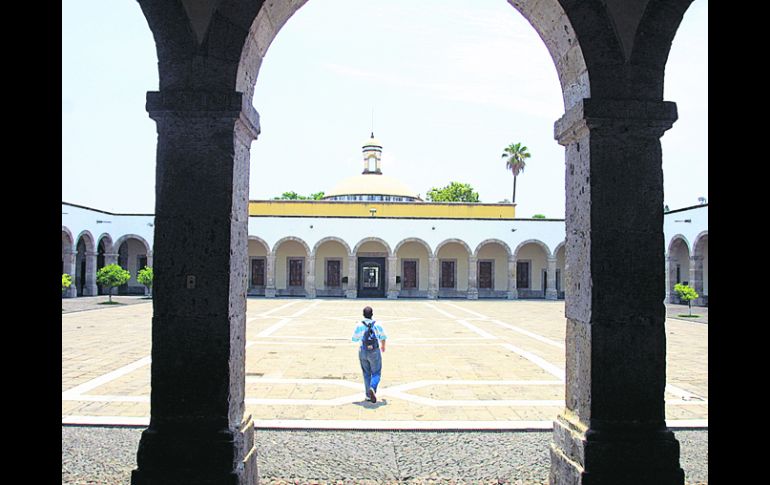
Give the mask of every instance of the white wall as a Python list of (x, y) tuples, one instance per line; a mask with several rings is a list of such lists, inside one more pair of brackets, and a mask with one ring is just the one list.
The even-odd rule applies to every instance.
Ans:
[[(708, 205), (703, 205), (671, 213), (664, 214), (664, 225), (663, 223), (665, 251), (667, 252), (672, 239), (677, 235), (683, 236), (687, 242), (688, 246), (691, 250), (698, 235), (705, 231), (708, 231)], [(687, 220), (691, 222), (683, 222)]]
[(104, 234), (108, 234), (114, 243), (123, 236), (129, 234), (134, 234), (143, 238), (152, 247), (154, 236), (154, 215), (116, 215), (93, 209), (84, 208), (62, 203), (62, 226), (68, 228), (73, 238), (73, 246), (77, 244), (78, 235), (84, 231), (88, 231), (93, 237), (95, 246)]
[(352, 249), (358, 242), (373, 236), (384, 240), (392, 250), (402, 241), (409, 238), (419, 238), (425, 241), (434, 253), (436, 248), (441, 242), (451, 239), (462, 239), (474, 251), (481, 242), (487, 239), (498, 239), (506, 243), (512, 250), (525, 240), (532, 239), (540, 240), (552, 251), (565, 237), (564, 221), (556, 220), (460, 220), (418, 219), (282, 217), (249, 217), (249, 234), (261, 237), (272, 247), (278, 240), (288, 235), (302, 239), (311, 248), (321, 239), (333, 236), (344, 239)]

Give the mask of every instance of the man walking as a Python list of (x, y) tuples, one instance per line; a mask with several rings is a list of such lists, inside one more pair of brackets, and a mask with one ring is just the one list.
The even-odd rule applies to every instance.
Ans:
[(372, 319), (373, 311), (371, 307), (367, 306), (363, 310), (364, 319), (357, 326), (352, 337), (353, 342), (361, 342), (359, 349), (359, 358), (364, 380), (366, 399), (374, 403), (377, 401), (376, 392), (381, 377), (382, 361), (381, 352), (385, 352), (387, 336), (382, 326)]

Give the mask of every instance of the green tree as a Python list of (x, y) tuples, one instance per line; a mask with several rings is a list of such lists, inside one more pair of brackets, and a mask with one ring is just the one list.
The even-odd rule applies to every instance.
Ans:
[(475, 192), (471, 185), (466, 183), (450, 182), (451, 183), (442, 188), (438, 188), (434, 187), (429, 190), (426, 196), (428, 201), (439, 202), (479, 202), (479, 194)]
[(536, 214), (531, 217), (534, 219), (546, 219), (546, 216), (542, 214)]
[(116, 264), (110, 264), (97, 271), (97, 283), (102, 286), (109, 288), (109, 302), (112, 303), (111, 297), (113, 288), (124, 284), (129, 281), (131, 276), (129, 272)]
[(147, 287), (151, 297), (152, 296), (153, 272), (152, 267), (146, 266), (140, 270), (137, 274), (137, 281), (141, 284)]
[(72, 282), (72, 277), (68, 274), (64, 273), (63, 275), (62, 273), (62, 293), (71, 286)]
[(274, 197), (273, 200), (319, 200), (323, 198), (325, 194), (323, 191), (318, 192), (311, 194), (308, 196), (300, 195), (293, 191), (289, 191), (282, 193), (282, 196)]
[(674, 288), (677, 295), (681, 301), (686, 301), (688, 305), (689, 309), (689, 313), (692, 317), (691, 305), (691, 301), (699, 297), (699, 294), (691, 287), (687, 285), (683, 284), (677, 283)]
[(506, 163), (506, 169), (511, 171), (513, 175), (513, 184), (512, 203), (515, 204), (516, 188), (516, 183), (517, 177), (524, 169), (526, 164), (525, 160), (531, 157), (531, 153), (527, 152), (528, 148), (520, 143), (510, 144), (510, 145), (504, 149), (502, 156)]

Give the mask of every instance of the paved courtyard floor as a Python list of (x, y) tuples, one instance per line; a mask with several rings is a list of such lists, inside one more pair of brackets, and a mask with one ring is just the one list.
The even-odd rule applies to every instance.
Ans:
[[(549, 429), (564, 405), (565, 326), (564, 301), (275, 299), (248, 299), (246, 367), (246, 413), (253, 416), (258, 428), (380, 429)], [(151, 299), (113, 298), (125, 304), (109, 306), (94, 304), (98, 299), (62, 300), (62, 424), (148, 425), (150, 412)], [(667, 352), (666, 416), (669, 427), (708, 427), (708, 363), (707, 314), (698, 321), (670, 318), (680, 311), (670, 307), (666, 322)], [(376, 405), (365, 401), (356, 345), (349, 339), (365, 305), (374, 307), (374, 318), (384, 326), (390, 338), (383, 359), (383, 375)]]

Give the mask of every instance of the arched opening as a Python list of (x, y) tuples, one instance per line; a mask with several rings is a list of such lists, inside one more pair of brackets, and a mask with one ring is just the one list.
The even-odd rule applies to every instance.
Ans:
[(72, 280), (72, 283), (70, 287), (62, 292), (62, 297), (70, 298), (77, 295), (76, 288), (76, 278), (75, 271), (76, 265), (75, 258), (76, 254), (74, 245), (72, 235), (69, 229), (63, 227), (62, 232), (62, 274), (66, 274), (70, 276)]
[(686, 284), (692, 286), (690, 279), (690, 253), (689, 246), (686, 240), (683, 236), (675, 236), (672, 240), (669, 246), (667, 261), (668, 271), (668, 283), (669, 301), (673, 303), (683, 303), (679, 299), (674, 288), (677, 283)]
[(357, 243), (353, 250), (356, 261), (357, 298), (384, 298), (393, 290), (390, 280), (392, 276), (395, 283), (395, 270), (389, 245), (380, 238), (367, 238)]
[(273, 252), (275, 256), (275, 282), (276, 296), (295, 297), (304, 297), (308, 296), (307, 286), (313, 282), (308, 282), (308, 278), (313, 272), (308, 263), (310, 252), (306, 243), (299, 238), (286, 238), (279, 241), (274, 245)]
[[(100, 237), (97, 249), (96, 269), (97, 273), (102, 268), (107, 265), (111, 264), (115, 262), (112, 252), (112, 241), (109, 235), (104, 235)], [(97, 285), (98, 289), (98, 294), (101, 295), (108, 294), (104, 287)]]
[(469, 275), (471, 251), (467, 244), (459, 240), (443, 241), (437, 248), (436, 251), (438, 298), (468, 298), (469, 286)]
[(555, 289), (556, 288), (558, 299), (565, 299), (565, 283), (564, 279), (567, 275), (566, 262), (566, 252), (564, 242), (557, 247), (555, 252), (556, 260)]
[[(661, 483), (682, 479), (672, 434), (666, 430), (662, 409), (665, 372), (665, 341), (658, 312), (661, 297), (636, 280), (661, 282), (663, 239), (658, 235), (663, 206), (659, 140), (676, 118), (674, 105), (662, 101), (663, 66), (671, 38), (688, 2), (653, 0), (621, 7), (622, 2), (562, 2), (549, 0), (515, 4), (542, 37), (558, 71), (566, 113), (555, 125), (556, 138), (566, 147), (567, 253), (571, 274), (568, 296), (566, 411), (555, 424), (551, 479), (554, 484), (590, 473), (596, 480), (617, 483), (636, 472), (654, 470)], [(153, 354), (153, 378), (164, 382), (161, 389), (153, 388), (153, 400), (168, 405), (153, 414), (152, 429), (143, 436), (143, 451), (184, 426), (162, 428), (164, 423), (217, 424), (199, 432), (209, 440), (215, 428), (219, 439), (225, 433), (236, 443), (251, 443), (242, 419), (242, 346), (244, 321), (242, 311), (209, 316), (221, 325), (207, 327), (188, 316), (201, 303), (177, 297), (184, 294), (173, 286), (171, 274), (190, 265), (203, 274), (221, 260), (199, 256), (217, 252), (229, 267), (211, 283), (221, 308), (241, 308), (241, 293), (228, 276), (245, 268), (243, 217), (248, 186), (249, 144), (259, 131), (256, 111), (249, 104), (261, 61), (278, 30), (304, 2), (276, 1), (214, 4), (205, 9), (184, 1), (159, 10), (153, 2), (141, 2), (159, 45), (160, 91), (148, 94), (147, 108), (158, 124), (158, 217), (164, 220), (163, 237), (157, 237), (159, 255), (167, 255), (169, 293), (157, 305), (174, 311), (156, 315), (153, 338), (164, 344), (176, 338), (165, 321), (189, 323), (204, 337), (224, 328), (232, 341), (199, 338), (203, 343), (189, 355), (217, 354), (222, 373), (200, 371), (192, 397), (188, 380), (179, 386), (170, 375), (197, 375), (170, 355)], [(453, 266), (453, 290), (476, 291), (476, 272), (468, 248), (451, 241), (437, 251), (437, 257), (465, 255), (466, 271)], [(638, 248), (626, 286), (610, 276)], [(134, 477), (151, 476), (159, 469), (146, 452)], [(188, 239), (209, 242), (212, 247), (173, 247)], [(642, 290), (629, 310), (627, 293), (638, 286)], [(250, 463), (235, 463), (248, 474), (253, 472), (254, 456), (249, 450)], [(182, 217), (187, 210), (204, 216), (201, 221)], [(210, 381), (217, 384), (210, 397), (198, 387), (211, 388)], [(172, 249), (184, 251), (186, 257), (172, 259)], [(624, 325), (619, 323), (645, 321), (650, 325)], [(230, 474), (233, 454), (223, 468)], [(618, 457), (637, 456), (630, 464)], [(190, 177), (163, 177), (186, 172)], [(185, 200), (194, 205), (179, 211)], [(208, 344), (219, 352), (203, 352)], [(209, 195), (190, 199), (189, 193)], [(607, 259), (601, 265), (593, 263), (600, 257)], [(624, 354), (630, 344), (636, 352)], [(174, 400), (180, 392), (188, 398)]]
[(76, 296), (96, 296), (97, 292), (95, 279), (96, 271), (96, 262), (93, 237), (87, 233), (83, 233), (79, 236), (76, 248), (75, 280)]
[(429, 285), (430, 261), (431, 253), (430, 248), (426, 242), (420, 239), (409, 239), (400, 242), (395, 248), (395, 252), (397, 261), (397, 274), (396, 283), (399, 292), (398, 298), (427, 298), (429, 295)]
[(693, 286), (699, 297), (694, 303), (699, 305), (708, 306), (708, 231), (699, 235), (696, 240), (693, 247), (692, 265), (691, 269), (692, 273), (692, 280)]
[(491, 241), (487, 242), (482, 242), (476, 252), (477, 264), (478, 298), (509, 298), (513, 288), (513, 281), (511, 272), (509, 266), (509, 261), (511, 258), (511, 251), (507, 244), (500, 241)]
[(350, 249), (345, 242), (337, 238), (325, 238), (317, 243), (313, 252), (313, 257), (315, 261), (315, 271), (316, 297), (345, 297), (348, 289), (350, 265)]
[(250, 296), (265, 296), (265, 292), (267, 284), (267, 275), (269, 246), (261, 239), (251, 236), (248, 238), (248, 250), (249, 266), (248, 287), (247, 294)]
[(517, 294), (519, 299), (545, 299), (548, 286), (548, 259), (550, 252), (545, 244), (539, 241), (528, 241), (519, 245), (515, 252), (515, 257), (516, 265), (515, 269)]
[(127, 235), (120, 238), (115, 244), (118, 248), (117, 255), (117, 264), (122, 268), (130, 273), (131, 277), (127, 283), (118, 287), (116, 293), (119, 295), (148, 295), (148, 289), (137, 280), (138, 271), (149, 265), (149, 246), (145, 240), (139, 236), (131, 235)]

